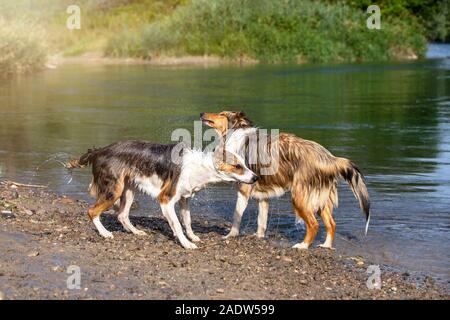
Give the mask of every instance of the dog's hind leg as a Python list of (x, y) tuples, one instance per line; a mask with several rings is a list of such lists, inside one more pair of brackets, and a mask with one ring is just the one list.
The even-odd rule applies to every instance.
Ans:
[(308, 249), (317, 234), (319, 225), (314, 213), (306, 208), (303, 202), (303, 199), (300, 194), (292, 193), (292, 199), (293, 205), (297, 216), (303, 219), (306, 225), (306, 234), (302, 243), (299, 243), (293, 246), (293, 248), (302, 249)]
[(115, 200), (102, 200), (98, 199), (95, 205), (91, 207), (88, 211), (88, 215), (89, 215), (91, 221), (93, 222), (101, 236), (105, 237), (106, 238), (113, 238), (113, 234), (104, 227), (101, 222), (99, 218), (102, 213), (110, 208), (114, 205)]
[[(106, 238), (113, 238), (113, 234), (106, 229), (102, 224), (100, 220), (100, 215), (105, 211), (111, 208), (115, 203), (121, 196), (123, 192), (124, 188), (123, 178), (112, 183), (111, 184), (112, 179), (100, 182), (102, 185), (101, 191), (102, 192), (97, 192), (97, 200), (94, 206), (88, 209), (88, 213), (90, 220), (93, 222), (100, 234), (102, 236)], [(94, 187), (98, 191), (99, 187)]]
[(326, 229), (327, 234), (325, 242), (323, 244), (319, 245), (321, 247), (330, 249), (334, 249), (332, 246), (335, 234), (336, 224), (332, 216), (333, 208), (333, 204), (330, 202), (328, 202), (327, 206), (322, 210), (321, 215), (322, 221), (324, 222)]
[(132, 224), (130, 220), (129, 219), (129, 212), (134, 199), (134, 194), (132, 189), (128, 188), (126, 188), (122, 195), (120, 199), (120, 206), (119, 210), (118, 219), (124, 228), (125, 230), (137, 235), (145, 235), (147, 234), (143, 231), (138, 229), (134, 226)]
[(259, 201), (258, 206), (259, 204), (258, 217), (258, 225), (256, 235), (259, 238), (264, 238), (267, 226), (268, 215), (269, 203), (267, 199), (263, 199)]
[(187, 198), (182, 197), (179, 201), (182, 220), (185, 228), (186, 229), (186, 233), (189, 238), (190, 239), (195, 242), (199, 242), (200, 238), (194, 234), (194, 233), (191, 226), (191, 216), (189, 206), (189, 199)]
[(232, 227), (229, 233), (223, 238), (226, 239), (232, 237), (238, 236), (243, 213), (246, 209), (251, 192), (253, 186), (246, 184), (240, 184), (238, 191), (238, 196), (233, 218), (233, 222)]

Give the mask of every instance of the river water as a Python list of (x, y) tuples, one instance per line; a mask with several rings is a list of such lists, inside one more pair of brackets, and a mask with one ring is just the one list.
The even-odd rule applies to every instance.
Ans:
[[(364, 220), (356, 201), (346, 185), (340, 185), (340, 206), (335, 212), (337, 235), (336, 247), (344, 254), (363, 254), (376, 263), (393, 265), (402, 270), (430, 274), (447, 287), (450, 280), (450, 72), (450, 59), (431, 55), (434, 59), (409, 62), (329, 65), (276, 65), (200, 67), (161, 67), (137, 65), (123, 66), (66, 65), (29, 76), (0, 82), (0, 177), (27, 183), (46, 184), (52, 190), (91, 201), (86, 191), (90, 178), (89, 170), (75, 171), (72, 178), (59, 164), (48, 159), (66, 160), (71, 156), (79, 155), (92, 146), (102, 146), (118, 140), (131, 139), (145, 139), (167, 143), (171, 141), (171, 133), (178, 128), (185, 128), (193, 132), (194, 122), (202, 111), (244, 110), (255, 123), (264, 128), (275, 128), (321, 143), (336, 155), (353, 159), (365, 174), (373, 205), (371, 226), (367, 237), (363, 236)], [(232, 186), (224, 184), (212, 187), (198, 194), (192, 202), (192, 213), (211, 220), (231, 221), (236, 195)], [(302, 239), (304, 231), (296, 225), (288, 195), (270, 202), (269, 236), (281, 232), (293, 243)], [(257, 205), (252, 200), (244, 217), (242, 228), (245, 233), (254, 233)], [(156, 204), (145, 197), (139, 197), (140, 208), (134, 214), (160, 214)], [(318, 239), (324, 239), (323, 225)]]

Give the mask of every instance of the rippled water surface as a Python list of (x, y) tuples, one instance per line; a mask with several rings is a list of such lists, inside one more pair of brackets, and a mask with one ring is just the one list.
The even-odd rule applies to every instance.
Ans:
[[(320, 143), (337, 155), (349, 158), (358, 164), (366, 175), (373, 204), (373, 214), (368, 237), (363, 237), (364, 220), (347, 185), (340, 185), (340, 206), (335, 212), (338, 233), (336, 246), (345, 253), (370, 255), (375, 262), (392, 264), (404, 269), (429, 273), (449, 285), (450, 198), (450, 59), (438, 59), (406, 63), (306, 66), (190, 67), (178, 68), (142, 66), (64, 66), (33, 75), (0, 83), (0, 177), (24, 182), (46, 184), (53, 190), (91, 201), (85, 191), (90, 179), (89, 170), (77, 171), (69, 185), (70, 175), (56, 162), (43, 163), (52, 156), (63, 160), (67, 153), (76, 156), (93, 146), (102, 146), (118, 140), (137, 138), (170, 143), (172, 130), (185, 127), (193, 132), (193, 122), (201, 111), (219, 111), (223, 109), (243, 109), (259, 127), (280, 129)], [(199, 193), (194, 200), (192, 213), (206, 218), (231, 221), (236, 194), (231, 185), (219, 185)], [(302, 240), (304, 230), (295, 226), (289, 196), (271, 200), (269, 234), (284, 233), (292, 242)], [(252, 201), (244, 217), (243, 230), (248, 233), (255, 231), (256, 203)], [(148, 199), (139, 197), (140, 208), (136, 214), (159, 214), (158, 207)]]

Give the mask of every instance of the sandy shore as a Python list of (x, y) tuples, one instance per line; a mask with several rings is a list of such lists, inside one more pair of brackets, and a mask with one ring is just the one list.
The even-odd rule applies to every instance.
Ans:
[[(259, 64), (260, 61), (244, 56), (234, 59), (208, 55), (198, 56), (164, 56), (166, 55), (155, 56), (150, 59), (119, 57), (118, 58), (105, 56), (100, 52), (87, 52), (77, 56), (65, 56), (61, 54), (55, 54), (49, 57), (45, 67), (49, 69), (54, 69), (61, 65), (134, 65), (172, 66), (175, 67), (192, 66), (203, 67), (209, 67), (225, 65), (243, 66)], [(396, 54), (399, 61), (404, 61), (417, 60), (418, 58), (414, 53), (408, 52), (399, 52)], [(298, 64), (304, 64), (308, 62), (300, 57), (294, 62)]]
[[(225, 225), (193, 220), (194, 230), (202, 239), (198, 250), (184, 250), (174, 239), (167, 223), (162, 217), (132, 217), (132, 222), (139, 228), (146, 231), (149, 235), (140, 237), (124, 232), (113, 213), (105, 213), (102, 217), (105, 226), (115, 234), (113, 241), (101, 238), (86, 217), (87, 203), (47, 192), (44, 188), (31, 188), (7, 184), (0, 187), (0, 298), (7, 299), (446, 299), (450, 298), (427, 276), (421, 284), (414, 283), (405, 275), (389, 272), (382, 267), (382, 289), (369, 290), (366, 285), (368, 261), (361, 258), (340, 256), (337, 252), (316, 248), (305, 251), (298, 251), (271, 239), (261, 240), (248, 235), (225, 241), (220, 238), (227, 231)], [(79, 267), (81, 279), (80, 289), (67, 289), (67, 268), (72, 265)]]
[(167, 66), (205, 66), (232, 65), (250, 65), (260, 63), (256, 60), (245, 57), (237, 59), (229, 59), (216, 56), (183, 56), (179, 57), (169, 56), (156, 56), (151, 59), (127, 58), (121, 58), (105, 57), (100, 53), (94, 52), (90, 52), (78, 56), (68, 57), (60, 55), (60, 54), (49, 57), (46, 67), (49, 68), (55, 68), (61, 65), (75, 64), (88, 65), (144, 65)]

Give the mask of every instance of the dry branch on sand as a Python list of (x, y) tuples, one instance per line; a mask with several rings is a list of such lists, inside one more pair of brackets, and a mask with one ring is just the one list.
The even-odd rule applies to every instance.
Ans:
[(47, 186), (43, 185), (28, 184), (16, 182), (14, 181), (6, 180), (1, 182), (0, 183), (0, 184), (14, 188), (14, 186), (19, 187), (36, 188), (47, 188)]

